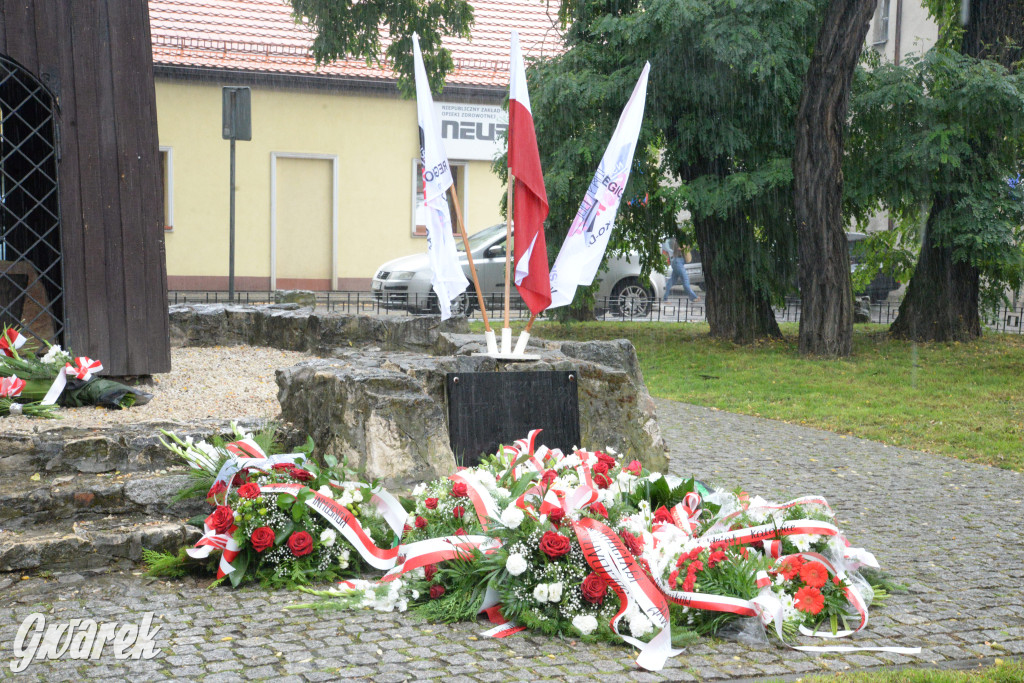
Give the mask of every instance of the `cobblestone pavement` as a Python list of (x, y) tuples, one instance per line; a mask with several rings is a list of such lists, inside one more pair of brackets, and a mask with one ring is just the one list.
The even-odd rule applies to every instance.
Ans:
[(854, 644), (922, 646), (920, 656), (873, 653), (810, 655), (775, 646), (757, 648), (730, 641), (706, 639), (670, 661), (660, 674), (638, 671), (626, 646), (594, 646), (522, 634), (501, 640), (478, 638), (483, 624), (432, 625), (407, 614), (336, 612), (315, 616), (308, 611), (281, 609), (302, 596), (286, 592), (208, 590), (196, 583), (151, 581), (128, 573), (89, 578), (74, 575), (45, 578), (0, 577), (0, 675), (10, 677), (15, 633), (27, 615), (41, 611), (52, 624), (77, 618), (140, 624), (144, 612), (153, 611), (158, 653), (152, 660), (119, 661), (108, 647), (96, 661), (63, 659), (32, 663), (20, 678), (47, 680), (138, 680), (229, 681), (272, 678), (278, 681), (369, 680), (381, 682), (438, 679), (446, 682), (524, 680), (681, 681), (744, 680), (891, 665), (967, 667), (998, 657), (1024, 657), (1024, 550), (1015, 535), (1024, 517), (1024, 475), (795, 426), (659, 400), (659, 420), (673, 455), (671, 471), (728, 487), (740, 486), (775, 500), (816, 492), (828, 497), (851, 541), (874, 552), (885, 570), (910, 590), (891, 596), (885, 606), (873, 610), (868, 630), (851, 640)]

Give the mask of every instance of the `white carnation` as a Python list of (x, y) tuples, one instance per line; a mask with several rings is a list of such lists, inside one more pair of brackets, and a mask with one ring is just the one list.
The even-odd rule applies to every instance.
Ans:
[(501, 521), (507, 528), (514, 529), (518, 528), (524, 519), (524, 515), (523, 511), (514, 505), (510, 505), (501, 513)]
[(653, 631), (653, 625), (649, 619), (642, 613), (638, 611), (633, 613), (629, 617), (629, 627), (633, 636), (637, 637), (641, 637)]
[(594, 632), (598, 626), (598, 622), (595, 616), (589, 615), (580, 615), (572, 618), (572, 625), (583, 635), (588, 635)]
[(487, 490), (492, 492), (496, 490), (497, 486), (497, 482), (493, 474), (486, 470), (477, 470), (476, 475), (478, 480)]
[(548, 584), (548, 600), (553, 603), (557, 603), (561, 601), (563, 589), (563, 584), (560, 582)]
[(511, 492), (507, 488), (501, 487), (497, 487), (494, 491), (495, 496), (501, 499), (507, 499), (511, 496)]
[(533, 595), (534, 598), (537, 602), (542, 603), (547, 602), (549, 598), (549, 588), (548, 584), (539, 584), (534, 588)]
[(335, 544), (337, 537), (337, 533), (333, 528), (328, 528), (321, 532), (320, 537), (321, 543), (326, 547), (331, 547)]
[(662, 473), (655, 471), (648, 474), (647, 478), (649, 482), (653, 483), (657, 481), (662, 478)]
[(521, 554), (515, 553), (510, 555), (506, 561), (506, 570), (513, 576), (520, 576), (527, 568), (527, 563), (524, 557)]

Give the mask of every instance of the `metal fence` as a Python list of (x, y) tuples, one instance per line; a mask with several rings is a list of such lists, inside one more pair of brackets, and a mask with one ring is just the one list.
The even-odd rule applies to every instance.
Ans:
[[(414, 297), (410, 300), (403, 294), (390, 298), (365, 291), (314, 292), (317, 310), (350, 314), (397, 315), (423, 315), (437, 312), (436, 297)], [(706, 322), (706, 309), (703, 301), (696, 303), (680, 297), (674, 297), (666, 302), (655, 301), (640, 305), (634, 301), (625, 306), (622, 301), (610, 298), (597, 301), (595, 313), (598, 320), (628, 322)], [(1016, 307), (1002, 307), (995, 316), (983, 320), (986, 327), (994, 331), (1020, 334), (1024, 333), (1024, 304)], [(169, 304), (194, 304), (231, 303), (226, 291), (171, 291), (169, 295)], [(889, 324), (896, 319), (900, 303), (887, 301), (869, 305), (870, 315), (872, 323)], [(784, 305), (775, 309), (775, 317), (780, 322), (800, 322), (801, 304), (800, 299), (788, 299)], [(274, 292), (269, 291), (236, 292), (234, 303), (245, 305), (274, 303)], [(517, 320), (529, 319), (530, 313), (520, 298), (514, 297), (510, 310), (510, 317)], [(492, 320), (500, 319), (503, 309), (501, 296), (485, 298), (489, 315)], [(480, 320), (480, 310), (473, 295), (468, 317), (472, 320)]]

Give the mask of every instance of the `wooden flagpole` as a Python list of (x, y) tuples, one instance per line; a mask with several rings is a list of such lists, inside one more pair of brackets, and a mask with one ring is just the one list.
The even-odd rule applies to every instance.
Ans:
[(529, 333), (535, 320), (538, 314), (534, 313), (533, 313), (530, 318), (528, 323), (525, 329), (525, 332)]
[(462, 217), (458, 196), (453, 183), (449, 188), (456, 214), (458, 225), (465, 249), (482, 316), (486, 331), (491, 331), (488, 317), (481, 288), (475, 267)]
[(507, 201), (506, 242), (505, 292), (504, 303), (504, 321), (503, 328), (509, 328), (510, 290), (510, 284), (512, 233), (513, 201), (513, 192), (514, 176), (509, 172), (508, 178)]

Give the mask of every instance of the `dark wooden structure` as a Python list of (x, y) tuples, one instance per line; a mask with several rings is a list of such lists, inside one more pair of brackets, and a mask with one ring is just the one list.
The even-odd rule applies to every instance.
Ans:
[[(6, 256), (0, 258), (0, 279), (11, 260), (29, 261), (46, 288), (45, 302), (52, 314), (56, 337), (78, 354), (102, 360), (107, 375), (141, 375), (170, 371), (161, 172), (147, 0), (0, 0), (0, 59), (7, 68), (0, 76), (0, 96), (3, 220), (0, 226), (0, 245), (6, 240)], [(56, 152), (53, 159), (33, 159), (35, 152), (45, 148), (48, 125)], [(31, 91), (28, 108), (19, 113), (12, 110), (22, 93)], [(53, 102), (49, 122), (31, 118), (46, 109), (48, 98)], [(43, 87), (33, 91), (32, 78)], [(25, 210), (16, 205), (24, 199)]]

